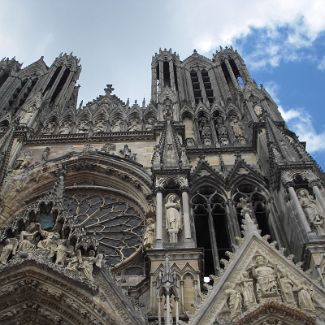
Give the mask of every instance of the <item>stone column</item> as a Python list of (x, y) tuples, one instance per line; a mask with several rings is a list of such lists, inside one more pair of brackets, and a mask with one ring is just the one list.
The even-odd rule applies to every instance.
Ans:
[(191, 235), (190, 216), (189, 197), (188, 189), (183, 189), (182, 192), (182, 200), (183, 212), (183, 216), (184, 230), (185, 240), (191, 239)]
[(156, 70), (156, 66), (152, 66), (152, 76), (151, 93), (151, 98), (156, 104), (157, 100), (157, 85)]
[(234, 74), (230, 64), (228, 60), (229, 59), (225, 59), (225, 63), (227, 67), (228, 71), (230, 75), (235, 88), (238, 89), (239, 89), (239, 86), (236, 78)]
[(161, 325), (161, 299), (158, 295), (157, 301), (158, 307), (158, 325)]
[(203, 103), (206, 103), (208, 101), (205, 89), (203, 80), (202, 75), (200, 70), (196, 70), (200, 86), (200, 87), (202, 98)]
[(189, 92), (189, 97), (191, 98), (189, 98), (193, 106), (197, 105), (195, 103), (195, 101), (193, 87), (191, 78), (190, 73), (187, 69), (185, 72), (186, 73), (187, 87), (187, 88)]
[(169, 61), (169, 69), (170, 75), (171, 85), (171, 89), (172, 89), (176, 92), (175, 78), (174, 69), (173, 61), (171, 61), (173, 60)]
[(166, 318), (168, 319), (165, 319), (165, 324), (167, 325), (171, 325), (170, 318), (170, 300), (169, 291), (166, 296)]
[(156, 194), (156, 248), (161, 248), (162, 246), (162, 227), (163, 209), (163, 197), (162, 190), (159, 188), (158, 187)]
[(317, 201), (321, 206), (324, 213), (325, 211), (325, 200), (322, 194), (319, 189), (318, 185), (316, 184), (314, 185), (313, 186), (313, 192), (315, 195)]
[(180, 323), (179, 322), (179, 298), (175, 298), (175, 312), (176, 324)]
[(293, 187), (289, 185), (288, 189), (290, 197), (290, 198), (293, 203), (299, 219), (300, 224), (302, 225), (304, 230), (308, 233), (311, 233), (311, 229), (304, 212), (300, 204), (299, 200), (295, 191)]
[(214, 96), (214, 99), (215, 103), (217, 98), (221, 98), (221, 94), (218, 85), (214, 70), (213, 69), (209, 69), (208, 73), (210, 80)]

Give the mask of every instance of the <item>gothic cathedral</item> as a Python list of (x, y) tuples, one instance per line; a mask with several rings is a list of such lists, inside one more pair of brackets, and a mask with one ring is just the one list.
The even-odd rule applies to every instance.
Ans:
[(185, 324), (280, 325), (325, 324), (325, 175), (293, 132), (288, 129), (269, 93), (252, 79), (241, 56), (231, 48), (221, 49), (209, 59), (195, 52), (183, 61), (170, 50), (161, 50), (153, 56), (151, 67), (152, 77), (150, 102), (134, 103), (124, 102), (115, 95), (112, 85), (107, 85), (103, 94), (85, 105), (77, 105), (79, 87), (77, 83), (81, 70), (79, 59), (70, 54), (62, 54), (48, 67), (42, 58), (25, 68), (14, 59), (2, 59), (0, 66), (0, 324), (129, 325), (150, 324), (164, 325)]

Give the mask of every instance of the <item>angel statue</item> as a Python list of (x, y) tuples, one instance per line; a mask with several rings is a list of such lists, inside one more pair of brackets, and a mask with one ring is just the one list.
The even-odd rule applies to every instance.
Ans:
[(81, 257), (80, 266), (79, 268), (82, 270), (87, 279), (93, 281), (93, 273), (94, 263), (97, 267), (101, 268), (103, 259), (103, 254), (98, 254), (97, 256), (94, 250), (90, 250), (88, 256), (83, 256)]

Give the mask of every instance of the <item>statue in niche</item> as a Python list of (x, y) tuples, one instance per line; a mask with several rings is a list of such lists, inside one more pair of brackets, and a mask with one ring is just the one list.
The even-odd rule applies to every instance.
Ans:
[(132, 160), (135, 161), (136, 159), (136, 154), (132, 152), (128, 145), (126, 143), (123, 148), (123, 149), (120, 150), (120, 154), (122, 154), (122, 156), (126, 159)]
[(50, 147), (46, 147), (43, 152), (42, 155), (42, 161), (47, 162), (48, 160), (48, 159), (50, 152)]
[(30, 105), (26, 108), (23, 108), (22, 110), (23, 114), (20, 119), (19, 122), (21, 125), (25, 125), (27, 126), (30, 121), (32, 117), (35, 113), (37, 109), (36, 104), (32, 104), (34, 105)]
[(244, 144), (246, 143), (243, 131), (242, 123), (239, 120), (236, 114), (231, 117), (230, 127), (231, 125), (234, 135), (235, 138), (239, 143)]
[(0, 259), (0, 263), (5, 265), (8, 261), (8, 257), (9, 258), (11, 254), (12, 256), (16, 254), (17, 249), (18, 245), (18, 240), (15, 238), (8, 238), (5, 240), (5, 244), (1, 252)]
[(211, 145), (211, 137), (212, 135), (208, 120), (206, 119), (208, 118), (203, 117), (200, 122), (199, 127), (199, 132), (204, 145)]
[(128, 130), (129, 132), (138, 131), (141, 129), (140, 121), (136, 118), (132, 118), (128, 127)]
[(268, 265), (265, 257), (261, 255), (257, 255), (255, 260), (255, 264), (252, 268), (252, 273), (257, 282), (256, 285), (256, 289), (257, 295), (259, 299), (264, 298), (277, 296), (278, 292), (276, 276), (277, 276), (275, 267)]
[(24, 231), (21, 231), (20, 236), (18, 248), (18, 251), (23, 251), (25, 252), (31, 250), (35, 248), (35, 238), (40, 232), (40, 224), (38, 223), (31, 222)]
[(254, 107), (254, 111), (259, 120), (261, 120), (263, 116), (264, 112), (263, 107), (262, 109), (261, 105), (257, 104)]
[(78, 129), (78, 133), (87, 133), (89, 130), (89, 125), (88, 121), (84, 120), (82, 120), (79, 122)]
[(69, 134), (69, 133), (71, 129), (72, 124), (71, 121), (67, 120), (63, 121), (58, 131), (58, 134)]
[(122, 132), (124, 128), (124, 123), (121, 121), (117, 121), (112, 125), (111, 132)]
[(170, 196), (169, 194), (167, 201), (165, 205), (166, 217), (166, 228), (168, 232), (169, 236), (169, 239), (170, 243), (177, 243), (178, 241), (178, 234), (181, 229), (181, 220), (180, 207), (180, 203), (175, 194), (171, 194)]
[(300, 189), (297, 191), (297, 195), (302, 208), (307, 218), (311, 225), (315, 227), (319, 234), (324, 234), (324, 217), (320, 211), (314, 199), (309, 193), (307, 189)]
[(227, 282), (225, 286), (226, 288), (225, 292), (228, 297), (228, 306), (230, 310), (230, 314), (232, 319), (238, 317), (241, 313), (242, 303), (242, 299), (241, 295), (239, 291), (235, 290), (235, 284), (228, 282)]
[(161, 166), (161, 160), (160, 149), (159, 145), (156, 145), (154, 149), (153, 157), (152, 162), (154, 168), (160, 168)]
[(314, 304), (313, 301), (313, 291), (312, 287), (308, 285), (306, 281), (303, 281), (297, 291), (298, 291), (298, 303), (300, 308), (308, 312), (314, 312), (315, 310)]
[(240, 280), (241, 288), (242, 293), (245, 307), (248, 309), (255, 305), (256, 304), (256, 300), (254, 288), (253, 279), (249, 277), (249, 275), (247, 271), (244, 271), (241, 276)]
[(94, 127), (94, 132), (96, 133), (105, 132), (106, 130), (106, 121), (102, 119), (101, 119), (97, 121), (96, 122), (96, 123)]
[(45, 127), (43, 131), (43, 134), (50, 135), (54, 133), (56, 127), (56, 123), (53, 121), (49, 122), (48, 122)]
[(98, 254), (96, 257), (96, 254), (94, 250), (90, 250), (88, 254), (88, 256), (82, 256), (80, 262), (79, 260), (80, 265), (79, 267), (83, 272), (86, 278), (92, 281), (94, 280), (93, 277), (93, 271), (94, 265), (95, 265), (100, 268), (102, 265), (103, 256), (102, 254)]
[(149, 118), (148, 119), (145, 125), (145, 130), (149, 131), (153, 129), (153, 124), (154, 126), (155, 120), (151, 117)]
[(182, 147), (181, 150), (180, 160), (182, 165), (182, 167), (187, 167), (189, 166), (189, 162), (186, 152), (186, 148), (184, 147)]
[(153, 245), (155, 237), (154, 238), (155, 232), (155, 223), (153, 219), (152, 218), (148, 218), (146, 221), (146, 228), (143, 241), (143, 245), (144, 249), (149, 249), (153, 247)]
[(287, 273), (286, 273), (280, 278), (279, 282), (282, 295), (284, 302), (295, 305), (295, 300), (293, 291), (294, 285), (293, 281), (289, 278)]

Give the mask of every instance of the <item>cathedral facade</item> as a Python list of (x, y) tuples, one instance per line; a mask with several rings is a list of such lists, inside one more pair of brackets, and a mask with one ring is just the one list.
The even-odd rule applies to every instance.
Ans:
[(81, 70), (79, 59), (70, 54), (62, 54), (48, 67), (42, 59), (24, 68), (14, 59), (2, 59), (0, 66), (0, 324), (191, 324), (280, 325), (325, 324), (325, 175), (293, 132), (288, 129), (275, 103), (268, 92), (253, 80), (239, 54), (231, 48), (221, 49), (209, 59), (195, 52), (183, 61), (170, 50), (161, 50), (152, 57), (151, 102), (131, 105), (114, 95), (112, 85), (107, 85), (103, 94), (85, 105), (77, 105), (79, 87), (77, 83)]

